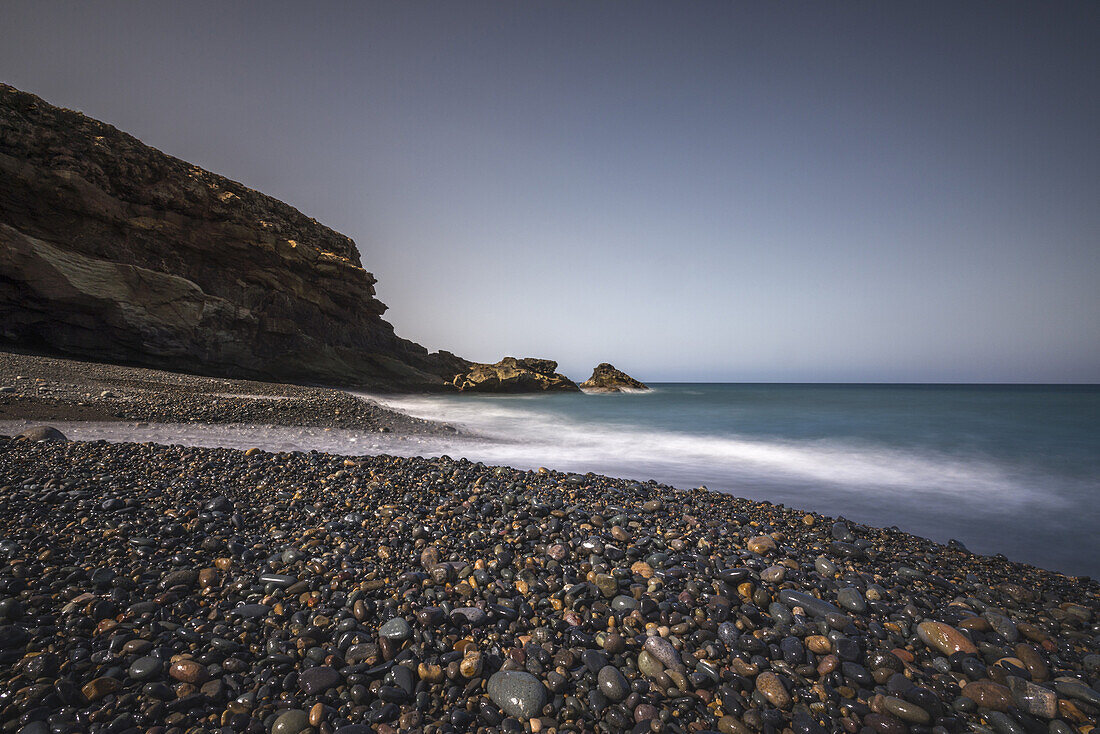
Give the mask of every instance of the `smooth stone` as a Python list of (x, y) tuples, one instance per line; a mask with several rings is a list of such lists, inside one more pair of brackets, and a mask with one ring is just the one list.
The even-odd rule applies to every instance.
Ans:
[(683, 671), (684, 669), (679, 653), (669, 641), (661, 637), (655, 636), (647, 638), (644, 644), (644, 649), (660, 662), (667, 668)]
[(793, 616), (790, 610), (784, 605), (777, 602), (771, 602), (768, 607), (768, 613), (779, 625), (790, 625), (793, 621)]
[(755, 686), (771, 704), (777, 708), (785, 709), (791, 705), (791, 697), (778, 675), (770, 671), (765, 671), (758, 675), (755, 682)]
[(198, 685), (206, 681), (209, 676), (207, 669), (204, 665), (192, 660), (180, 660), (171, 664), (168, 671), (170, 677), (176, 680), (194, 685)]
[(833, 539), (847, 543), (852, 543), (857, 539), (848, 526), (845, 522), (839, 521), (832, 524), (830, 532)]
[(620, 594), (614, 597), (611, 602), (611, 606), (612, 610), (618, 613), (629, 613), (638, 607), (638, 602), (632, 597)]
[(932, 621), (921, 622), (917, 627), (917, 633), (920, 639), (927, 645), (948, 656), (958, 652), (966, 654), (977, 654), (977, 649), (972, 642), (956, 629), (944, 623)]
[(735, 717), (729, 715), (725, 715), (718, 720), (718, 731), (722, 734), (751, 734), (752, 730)]
[(1053, 691), (1015, 676), (1009, 676), (1006, 682), (1018, 709), (1032, 715), (1047, 719), (1056, 718), (1058, 714), (1057, 701), (1057, 694)]
[(1060, 694), (1066, 697), (1078, 699), (1094, 706), (1100, 706), (1100, 693), (1088, 686), (1076, 680), (1064, 678), (1059, 678), (1054, 681), (1054, 688)]
[(852, 587), (846, 587), (841, 589), (837, 593), (837, 603), (842, 607), (856, 613), (862, 613), (866, 611), (866, 603), (863, 597), (858, 590)]
[(460, 622), (476, 627), (483, 625), (488, 621), (488, 614), (483, 610), (476, 607), (461, 607), (455, 609), (451, 614), (452, 619), (455, 619)]
[(873, 713), (869, 713), (863, 717), (864, 724), (878, 734), (907, 734), (908, 728), (902, 721), (891, 715), (886, 715)]
[(1009, 715), (998, 711), (991, 711), (985, 714), (985, 718), (992, 727), (996, 734), (1026, 734), (1025, 729)]
[(637, 663), (638, 670), (644, 675), (650, 678), (655, 678), (664, 672), (665, 666), (656, 657), (646, 650), (643, 650), (638, 654)]
[(400, 617), (395, 617), (386, 622), (377, 630), (380, 637), (394, 641), (400, 642), (406, 640), (411, 634), (411, 628), (407, 621)]
[(299, 686), (306, 695), (316, 695), (336, 686), (342, 681), (342, 677), (334, 668), (327, 666), (319, 666), (303, 670), (299, 675)]
[(298, 577), (283, 574), (269, 573), (259, 574), (258, 581), (264, 584), (271, 584), (277, 587), (285, 588), (290, 586), (298, 581)]
[(498, 671), (489, 678), (486, 690), (491, 700), (507, 714), (525, 720), (539, 716), (547, 701), (547, 692), (544, 686), (533, 674), (519, 671)]
[(98, 700), (117, 691), (122, 686), (117, 679), (108, 677), (99, 677), (82, 686), (81, 692), (87, 700), (93, 702)]
[(816, 617), (823, 617), (829, 614), (843, 614), (839, 608), (828, 602), (817, 598), (805, 593), (788, 589), (780, 590), (778, 597), (780, 602), (790, 607), (800, 606), (809, 614)]
[(163, 667), (163, 661), (159, 658), (146, 656), (140, 658), (130, 665), (128, 672), (129, 677), (135, 680), (142, 681), (147, 680), (159, 674)]
[(758, 555), (764, 555), (775, 550), (776, 546), (775, 540), (769, 536), (763, 535), (750, 538), (746, 543), (746, 547), (749, 551)]
[(1031, 677), (1032, 681), (1037, 682), (1043, 682), (1048, 680), (1050, 676), (1050, 671), (1045, 661), (1035, 648), (1028, 644), (1022, 642), (1015, 645), (1014, 650), (1015, 656), (1023, 662)]
[(594, 581), (597, 588), (604, 597), (611, 598), (615, 596), (618, 592), (618, 582), (612, 576), (605, 574), (597, 574)]
[(272, 727), (271, 734), (296, 734), (310, 728), (309, 716), (307, 712), (297, 709), (293, 709), (285, 712), (278, 717)]
[(610, 700), (616, 702), (623, 700), (628, 694), (630, 690), (629, 683), (618, 669), (611, 665), (606, 665), (598, 672), (598, 682), (599, 690)]
[(918, 724), (925, 725), (929, 724), (932, 719), (926, 710), (915, 704), (892, 696), (886, 696), (883, 700), (884, 705), (890, 713), (905, 721)]
[(988, 680), (969, 682), (962, 690), (962, 695), (976, 702), (978, 706), (996, 711), (1006, 711), (1014, 705), (1012, 693), (1007, 687)]
[(245, 618), (257, 618), (265, 616), (270, 613), (272, 607), (261, 604), (245, 604), (230, 610), (228, 613), (231, 616), (237, 616)]
[(1004, 638), (1008, 643), (1013, 644), (1018, 640), (1019, 636), (1018, 630), (1014, 622), (1006, 616), (990, 611), (986, 611), (982, 616), (988, 622), (992, 629)]

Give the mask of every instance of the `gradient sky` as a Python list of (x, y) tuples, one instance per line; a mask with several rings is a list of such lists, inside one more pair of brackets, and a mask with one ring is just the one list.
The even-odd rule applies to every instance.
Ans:
[(606, 360), (645, 380), (816, 381), (1099, 381), (1100, 370), (1100, 2), (1038, 3), (429, 2), (346, 3), (66, 2), (6, 0), (0, 7), (0, 80), (116, 125), (151, 145), (275, 196), (355, 239), (399, 335), (485, 362), (507, 354), (551, 357), (576, 380)]

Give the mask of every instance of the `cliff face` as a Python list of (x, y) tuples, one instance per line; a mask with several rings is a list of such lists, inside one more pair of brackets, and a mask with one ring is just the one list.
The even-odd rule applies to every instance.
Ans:
[(0, 340), (72, 355), (217, 375), (334, 383), (381, 388), (432, 389), (471, 364), (446, 352), (430, 354), (423, 347), (395, 336), (392, 326), (380, 317), (387, 307), (375, 297), (375, 278), (362, 267), (355, 243), (282, 202), (146, 146), (133, 137), (79, 113), (54, 107), (33, 95), (0, 84)]

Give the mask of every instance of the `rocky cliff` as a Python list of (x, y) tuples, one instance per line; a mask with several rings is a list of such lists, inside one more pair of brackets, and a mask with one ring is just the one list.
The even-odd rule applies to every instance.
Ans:
[(557, 362), (545, 359), (504, 357), (500, 362), (493, 364), (476, 363), (471, 365), (467, 370), (453, 378), (452, 383), (459, 391), (504, 393), (550, 391), (579, 391), (578, 386), (562, 374), (556, 372)]
[(587, 392), (608, 392), (641, 391), (650, 390), (648, 386), (624, 373), (608, 363), (600, 363), (593, 371), (592, 376), (578, 387)]
[(0, 340), (63, 354), (207, 374), (402, 389), (438, 388), (471, 364), (446, 352), (429, 354), (425, 348), (396, 336), (391, 325), (381, 318), (387, 307), (375, 297), (375, 278), (362, 267), (355, 243), (280, 201), (158, 151), (105, 123), (50, 105), (35, 96), (0, 83)]

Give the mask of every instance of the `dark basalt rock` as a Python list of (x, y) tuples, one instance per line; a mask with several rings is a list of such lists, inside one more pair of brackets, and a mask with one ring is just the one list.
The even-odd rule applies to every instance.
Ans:
[(0, 335), (0, 341), (72, 356), (222, 376), (335, 383), (378, 388), (431, 389), (470, 365), (447, 352), (433, 353), (394, 334), (393, 327), (380, 317), (387, 307), (375, 297), (375, 277), (363, 268), (354, 242), (284, 203), (150, 147), (111, 126), (0, 83)]
[(547, 359), (506, 357), (496, 364), (478, 363), (471, 365), (468, 370), (453, 377), (451, 384), (460, 391), (509, 393), (514, 392), (565, 391), (575, 392), (579, 390), (578, 386), (566, 377), (556, 372), (557, 362)]
[(607, 392), (644, 391), (650, 389), (647, 385), (631, 377), (608, 363), (601, 363), (594, 369), (591, 377), (580, 385), (581, 389), (587, 392)]
[(48, 426), (36, 426), (25, 431), (17, 437), (23, 440), (32, 441), (63, 442), (68, 440), (62, 432), (55, 428)]

